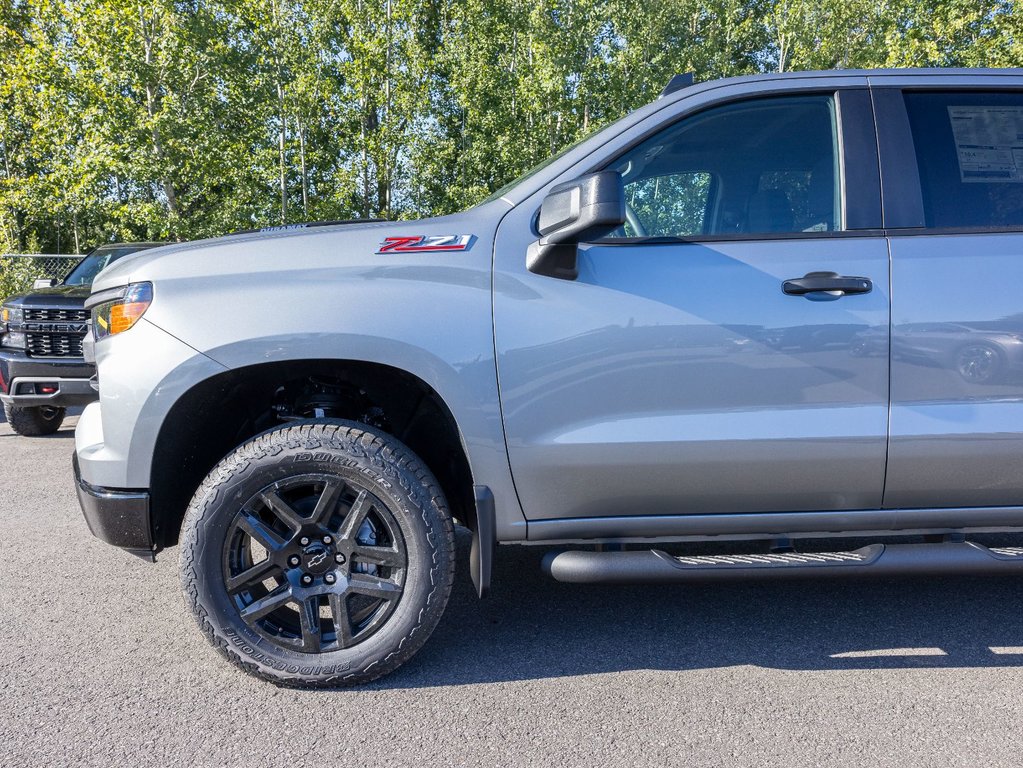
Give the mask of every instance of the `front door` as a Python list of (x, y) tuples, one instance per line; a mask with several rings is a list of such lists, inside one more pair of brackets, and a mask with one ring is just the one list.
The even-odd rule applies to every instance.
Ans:
[[(513, 476), (527, 519), (880, 508), (883, 489), (888, 418), (888, 249), (883, 237), (843, 231), (842, 174), (834, 93), (765, 98), (715, 107), (675, 123), (609, 163), (624, 174), (629, 222), (611, 237), (580, 248), (578, 280), (570, 281), (531, 274), (504, 249), (523, 240), (514, 215), (500, 225), (495, 282), (495, 327), (503, 413)], [(847, 294), (816, 290), (836, 278), (863, 277)]]

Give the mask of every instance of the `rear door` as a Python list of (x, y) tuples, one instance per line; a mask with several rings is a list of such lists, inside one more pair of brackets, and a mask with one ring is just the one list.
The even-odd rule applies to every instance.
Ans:
[(887, 508), (992, 506), (1015, 505), (1023, 502), (1023, 90), (1011, 87), (1013, 81), (995, 77), (987, 79), (923, 80), (908, 87), (876, 87), (875, 93), (885, 194), (885, 212), (892, 257), (892, 388), (891, 434), (884, 504)]
[[(540, 196), (510, 212), (499, 227), (495, 258), (495, 328), (503, 412), (512, 471), (526, 517), (531, 520), (707, 513), (880, 508), (888, 422), (888, 250), (880, 229), (880, 193), (869, 96), (864, 88), (747, 97), (675, 117), (632, 146), (593, 164), (622, 171), (629, 203), (629, 223), (612, 237), (580, 247), (578, 280), (569, 281), (528, 273), (524, 261)], [(855, 295), (785, 293), (783, 284), (811, 273), (863, 277), (873, 290)]]

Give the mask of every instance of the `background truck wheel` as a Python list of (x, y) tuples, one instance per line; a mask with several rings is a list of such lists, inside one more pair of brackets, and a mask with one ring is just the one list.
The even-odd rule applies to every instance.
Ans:
[(414, 655), (432, 633), (446, 606), (454, 576), (454, 529), (444, 496), (432, 474), (410, 450), (393, 437), (358, 423), (333, 420), (299, 423), (265, 432), (233, 451), (212, 470), (191, 501), (182, 529), (181, 576), (186, 601), (206, 638), (227, 659), (248, 672), (281, 685), (297, 687), (334, 687), (360, 684), (389, 673)]
[(58, 431), (65, 417), (66, 409), (62, 407), (43, 406), (29, 407), (18, 407), (4, 402), (4, 412), (6, 420), (15, 432), (24, 436), (39, 436), (52, 434)]

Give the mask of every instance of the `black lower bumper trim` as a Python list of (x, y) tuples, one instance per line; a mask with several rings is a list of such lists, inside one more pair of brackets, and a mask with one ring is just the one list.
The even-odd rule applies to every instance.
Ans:
[(119, 547), (147, 560), (155, 562), (156, 549), (153, 540), (150, 518), (149, 495), (146, 491), (99, 488), (91, 485), (82, 479), (77, 455), (73, 455), (73, 465), (79, 502), (87, 523), (92, 534), (104, 542)]
[[(18, 377), (9, 383), (9, 393), (0, 393), (0, 401), (19, 407), (32, 407), (45, 406), (64, 407), (88, 404), (98, 398), (98, 392), (93, 386), (90, 379), (74, 379), (54, 377)], [(44, 385), (52, 390), (49, 394), (44, 394), (39, 391)]]

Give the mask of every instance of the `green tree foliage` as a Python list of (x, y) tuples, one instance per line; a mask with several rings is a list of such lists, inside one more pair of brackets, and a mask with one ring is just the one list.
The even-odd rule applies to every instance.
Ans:
[(189, 239), (278, 223), (353, 217), (410, 217), (450, 212), (473, 204), (532, 165), (652, 99), (675, 72), (694, 71), (700, 80), (754, 72), (885, 66), (1018, 66), (1023, 58), (1023, 32), (1012, 0), (482, 0), (8, 0), (0, 4), (0, 250), (74, 251), (113, 239)]

